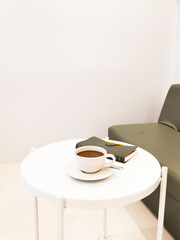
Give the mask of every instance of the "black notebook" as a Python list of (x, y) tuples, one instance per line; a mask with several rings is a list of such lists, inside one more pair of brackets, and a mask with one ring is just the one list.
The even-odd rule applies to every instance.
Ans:
[(104, 148), (107, 152), (107, 153), (112, 154), (116, 157), (116, 161), (122, 162), (124, 163), (131, 159), (133, 157), (137, 154), (136, 146), (129, 146), (121, 145), (116, 143), (112, 143), (110, 140), (105, 141), (101, 139), (94, 136), (94, 137), (89, 138), (76, 144), (76, 148), (84, 146), (96, 146)]

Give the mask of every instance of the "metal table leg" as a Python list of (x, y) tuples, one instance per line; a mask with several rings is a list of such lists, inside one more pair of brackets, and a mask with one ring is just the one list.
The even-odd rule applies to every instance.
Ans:
[(162, 240), (163, 230), (164, 217), (165, 207), (166, 194), (167, 178), (168, 168), (163, 166), (162, 169), (162, 173), (160, 186), (160, 190), (159, 205), (158, 219), (157, 234), (157, 240)]
[(39, 240), (39, 226), (38, 211), (38, 200), (36, 196), (34, 196), (34, 220), (35, 234), (35, 240)]
[(107, 240), (107, 210), (106, 207), (103, 211), (103, 232), (101, 236), (100, 240)]
[(57, 216), (56, 214), (57, 218), (57, 240), (64, 240), (64, 212), (65, 206), (64, 199), (62, 198), (57, 197), (56, 202), (56, 212)]

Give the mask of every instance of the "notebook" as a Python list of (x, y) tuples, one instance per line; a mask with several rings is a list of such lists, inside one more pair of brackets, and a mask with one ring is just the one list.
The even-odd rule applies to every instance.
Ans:
[(133, 157), (138, 153), (137, 151), (137, 147), (135, 146), (128, 146), (118, 143), (113, 143), (113, 140), (103, 140), (97, 137), (93, 136), (93, 137), (87, 139), (76, 144), (76, 148), (78, 148), (84, 146), (97, 146), (106, 149), (107, 153), (112, 154), (116, 157), (116, 161), (122, 162), (124, 163), (131, 159)]

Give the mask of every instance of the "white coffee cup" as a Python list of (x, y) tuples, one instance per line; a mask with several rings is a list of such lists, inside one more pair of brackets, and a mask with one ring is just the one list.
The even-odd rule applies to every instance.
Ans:
[[(83, 146), (85, 147), (80, 147), (75, 150), (75, 160), (80, 170), (86, 173), (93, 173), (97, 172), (101, 169), (105, 167), (109, 167), (113, 165), (115, 162), (115, 156), (112, 154), (107, 154), (107, 151), (103, 148), (95, 146)], [(100, 153), (99, 156), (101, 153), (101, 156), (91, 157), (93, 156), (80, 156), (77, 154), (82, 154), (82, 152), (86, 152), (87, 153), (86, 151), (95, 151)], [(112, 161), (108, 162), (110, 161), (107, 162), (107, 157), (112, 158)]]

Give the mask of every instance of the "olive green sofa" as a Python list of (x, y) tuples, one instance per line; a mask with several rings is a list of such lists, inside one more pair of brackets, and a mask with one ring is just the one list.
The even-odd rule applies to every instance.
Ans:
[[(118, 140), (131, 143), (141, 147), (153, 154), (158, 160), (160, 164), (168, 167), (168, 177), (167, 188), (166, 203), (164, 224), (169, 233), (173, 236), (175, 240), (180, 240), (180, 84), (175, 84), (170, 87), (162, 109), (157, 123), (132, 124), (124, 125), (117, 125), (109, 127), (108, 131), (108, 135), (110, 139)], [(157, 189), (149, 196), (142, 200), (157, 217), (158, 212), (159, 194), (159, 189)]]

